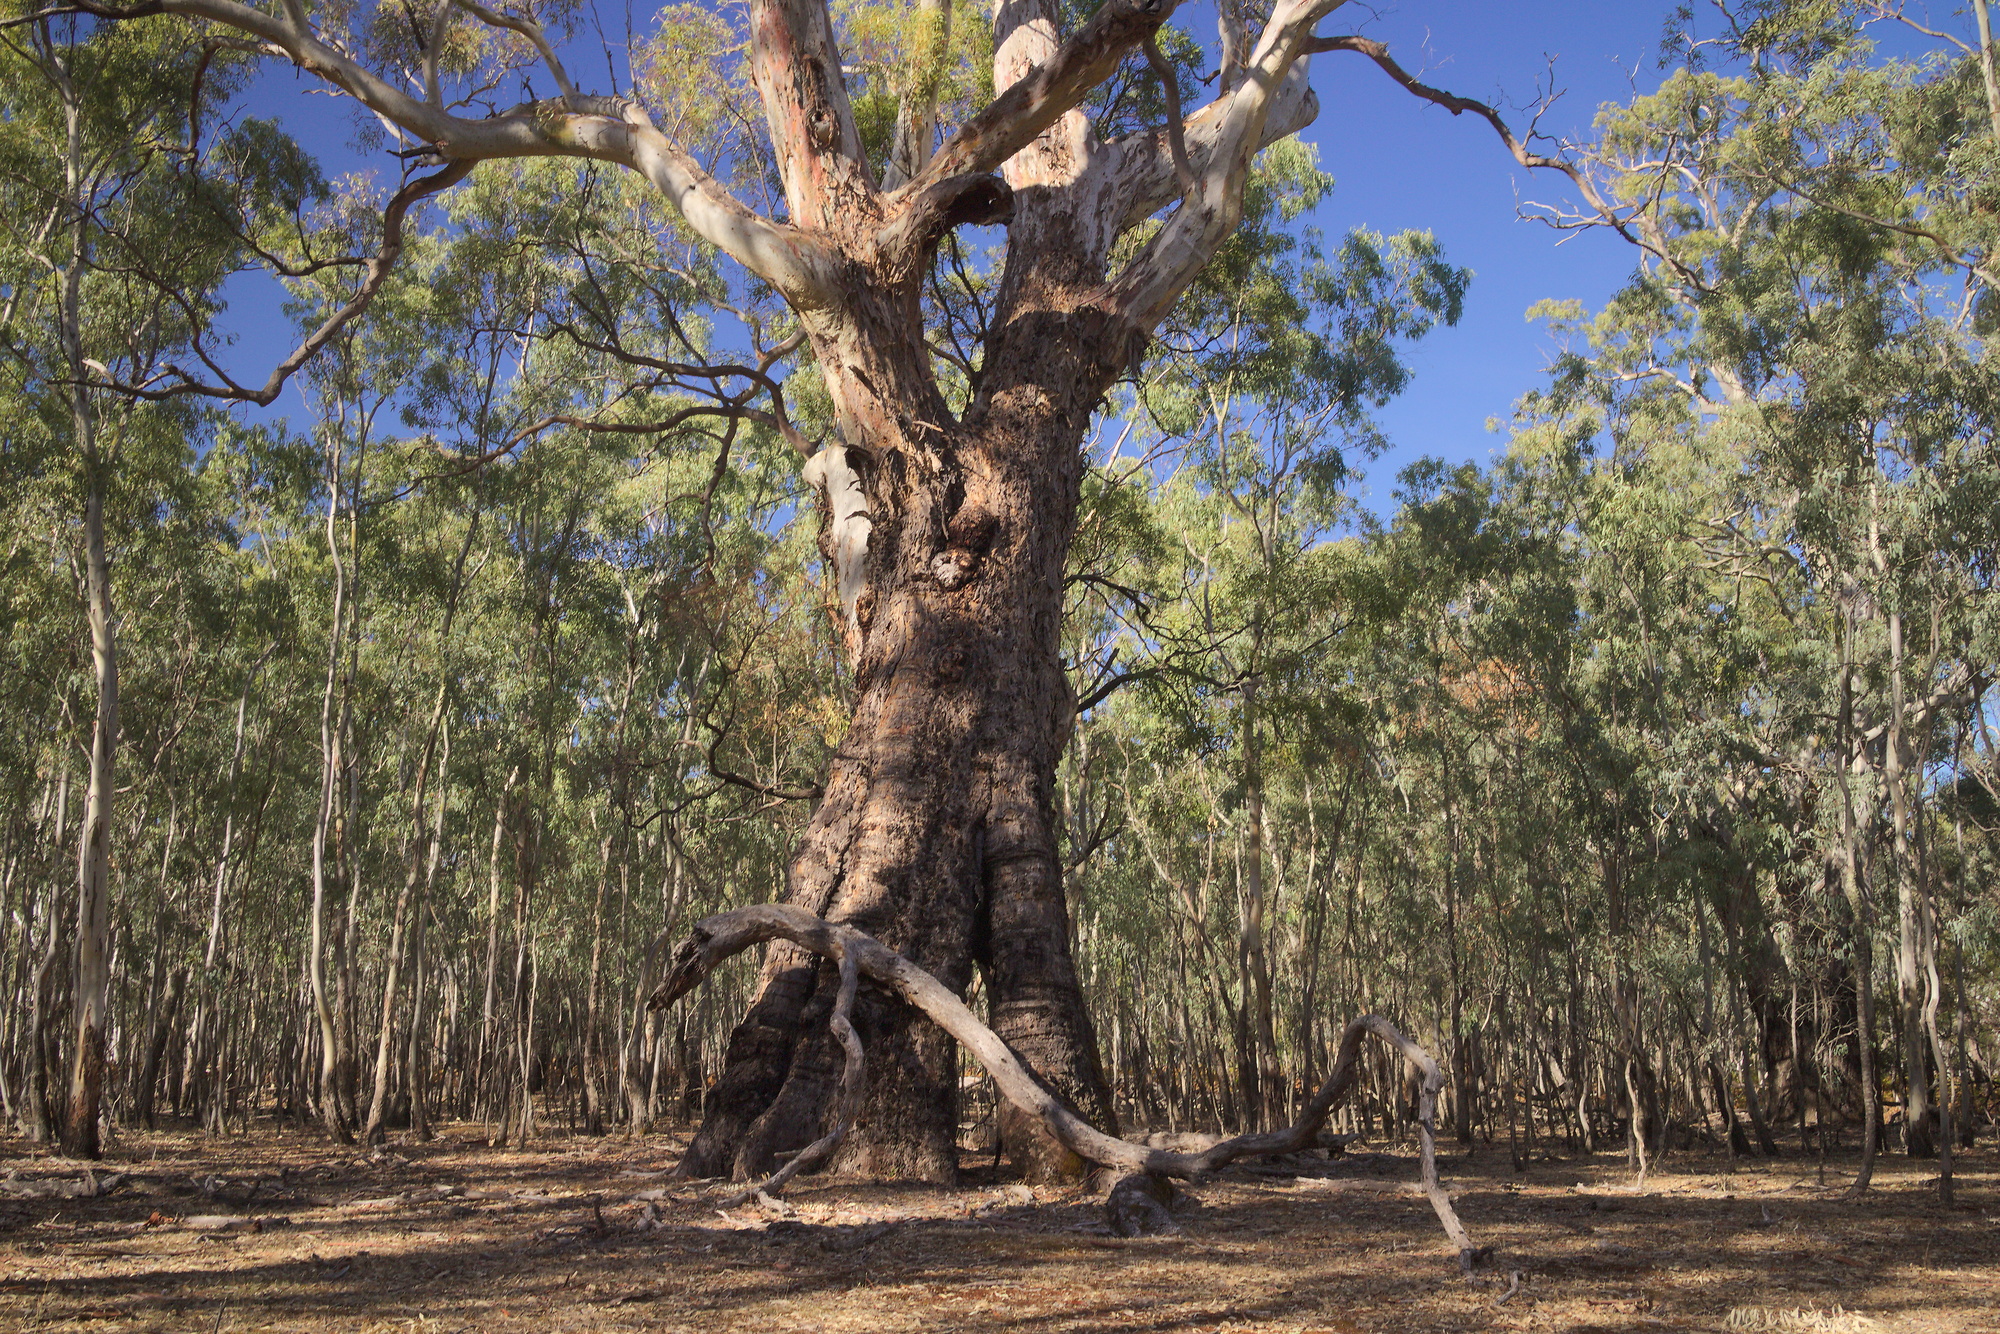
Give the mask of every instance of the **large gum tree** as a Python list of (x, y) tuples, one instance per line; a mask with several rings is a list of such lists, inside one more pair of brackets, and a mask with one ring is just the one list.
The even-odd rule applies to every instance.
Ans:
[[(825, 502), (825, 550), (836, 572), (855, 690), (852, 717), (788, 873), (789, 902), (872, 933), (961, 993), (982, 974), (994, 1028), (1060, 1096), (1107, 1130), (1115, 1119), (1072, 957), (1052, 806), (1053, 775), (1077, 708), (1058, 648), (1063, 584), (1083, 470), (1079, 447), (1107, 395), (1186, 288), (1239, 223), (1245, 180), (1257, 151), (1314, 119), (1308, 56), (1339, 49), (1368, 55), (1410, 93), (1487, 118), (1524, 165), (1554, 165), (1528, 151), (1487, 108), (1415, 83), (1373, 41), (1316, 32), (1343, 0), (1282, 0), (1269, 10), (1222, 0), (1214, 100), (1186, 115), (1158, 37), (1174, 0), (1108, 0), (1087, 14), (1051, 0), (996, 0), (990, 12), (992, 100), (942, 125), (935, 80), (906, 83), (885, 168), (872, 164), (827, 0), (748, 0), (746, 67), (766, 120), (759, 154), (782, 186), (782, 210), (754, 211), (634, 99), (579, 89), (536, 13), (466, 1), (309, 9), (305, 0), (141, 0), (127, 8), (79, 0), (58, 10), (122, 20), (162, 14), (205, 25), (216, 42), (293, 62), (413, 140), (410, 175), (392, 202), (383, 255), (343, 318), (364, 301), (393, 255), (403, 209), (489, 158), (575, 156), (626, 167), (666, 195), (688, 228), (788, 304), (824, 385), (832, 431), (816, 449), (790, 431)], [(825, 1022), (838, 980), (832, 966), (782, 942), (769, 948), (754, 1004), (735, 1034), (685, 1171), (749, 1177), (818, 1134), (842, 1064)], [(882, 997), (864, 998), (855, 1018), (870, 1056), (867, 1101), (839, 1165), (852, 1173), (946, 1180), (955, 1173), (956, 1064), (950, 1039)], [(923, 294), (942, 240), (962, 225), (1005, 226), (1004, 257), (962, 395), (943, 389)], [(1164, 90), (1158, 124), (1115, 134), (1095, 124), (1085, 108), (1143, 61)], [(533, 76), (551, 94), (489, 115), (447, 97), (447, 83), (474, 87)], [(1021, 1121), (1002, 1130), (1037, 1175), (1076, 1165), (1035, 1127)], [(932, 34), (949, 30), (950, 0), (925, 0), (916, 8)], [(263, 391), (187, 384), (190, 391), (269, 400)], [(408, 43), (401, 61), (382, 57), (386, 32)]]

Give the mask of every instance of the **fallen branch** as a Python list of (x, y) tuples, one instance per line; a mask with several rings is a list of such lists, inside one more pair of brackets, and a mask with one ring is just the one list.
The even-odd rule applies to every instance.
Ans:
[(1193, 1154), (1136, 1144), (1104, 1134), (1067, 1107), (1030, 1072), (1013, 1051), (937, 978), (866, 934), (788, 905), (755, 905), (705, 918), (678, 948), (671, 967), (649, 1000), (649, 1009), (661, 1010), (698, 986), (722, 962), (759, 944), (780, 938), (840, 963), (842, 981), (832, 1026), (848, 1052), (835, 1127), (759, 1188), (768, 1191), (832, 1151), (846, 1132), (860, 1099), (860, 1047), (848, 1019), (855, 984), (863, 975), (922, 1012), (973, 1053), (1011, 1105), (1037, 1119), (1056, 1141), (1085, 1160), (1111, 1169), (1180, 1178), (1201, 1177), (1241, 1158), (1289, 1153), (1311, 1147), (1328, 1116), (1353, 1092), (1363, 1036), (1371, 1034), (1399, 1051), (1421, 1074), (1418, 1117), (1422, 1187), (1468, 1274), (1479, 1256), (1440, 1183), (1436, 1171), (1433, 1122), (1436, 1099), (1444, 1084), (1443, 1074), (1428, 1052), (1377, 1015), (1356, 1017), (1344, 1030), (1334, 1067), (1298, 1122), (1287, 1129), (1235, 1137)]
[(840, 970), (840, 985), (830, 1022), (831, 1029), (844, 1048), (845, 1059), (834, 1128), (795, 1155), (766, 1180), (731, 1197), (720, 1206), (728, 1209), (778, 1189), (802, 1172), (827, 1160), (846, 1136), (860, 1107), (865, 1086), (863, 1050), (851, 1022), (851, 1014), (858, 987), (859, 971), (853, 950), (838, 940), (835, 954)]

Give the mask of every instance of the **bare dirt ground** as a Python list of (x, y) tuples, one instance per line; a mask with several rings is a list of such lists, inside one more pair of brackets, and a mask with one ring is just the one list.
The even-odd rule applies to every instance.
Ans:
[(1414, 1157), (1371, 1156), (1232, 1173), (1196, 1188), (1178, 1237), (1112, 1237), (1093, 1194), (1026, 1187), (974, 1171), (960, 1190), (808, 1180), (787, 1192), (782, 1214), (755, 1204), (719, 1210), (731, 1187), (665, 1181), (681, 1137), (550, 1139), (536, 1152), (489, 1151), (477, 1126), (450, 1126), (438, 1140), (366, 1153), (276, 1127), (220, 1142), (189, 1133), (126, 1133), (108, 1160), (89, 1169), (0, 1138), (0, 1331), (233, 1331), (675, 1331), (846, 1334), (851, 1331), (1257, 1331), (1269, 1334), (1516, 1330), (1787, 1330), (2000, 1331), (2000, 1157), (1989, 1147), (1960, 1158), (1959, 1204), (1938, 1204), (1934, 1166), (1886, 1156), (1865, 1202), (1843, 1197), (1852, 1162), (1832, 1162), (1823, 1187), (1812, 1159), (1728, 1166), (1719, 1156), (1674, 1155), (1637, 1196), (1618, 1157), (1538, 1161), (1518, 1175), (1499, 1145), (1441, 1165), (1474, 1241), (1499, 1248), (1478, 1282), (1465, 1282), (1415, 1182)]

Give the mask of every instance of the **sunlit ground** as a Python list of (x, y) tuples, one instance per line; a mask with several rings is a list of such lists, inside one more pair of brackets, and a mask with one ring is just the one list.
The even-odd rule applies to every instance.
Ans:
[(757, 1205), (720, 1209), (732, 1188), (664, 1180), (683, 1137), (550, 1139), (536, 1152), (489, 1151), (476, 1126), (452, 1125), (433, 1143), (335, 1151), (316, 1135), (268, 1128), (224, 1142), (178, 1132), (128, 1133), (94, 1170), (0, 1139), (0, 1330), (183, 1331), (940, 1331), (1359, 1331), (1756, 1329), (2000, 1331), (2000, 1173), (1990, 1147), (1960, 1157), (1958, 1204), (1938, 1204), (1935, 1165), (1885, 1155), (1865, 1201), (1844, 1196), (1853, 1163), (1789, 1159), (1730, 1172), (1720, 1155), (1672, 1155), (1637, 1196), (1620, 1157), (1536, 1162), (1517, 1176), (1502, 1145), (1443, 1165), (1473, 1239), (1499, 1249), (1476, 1283), (1463, 1281), (1429, 1207), (1413, 1192), (1414, 1158), (1287, 1162), (1200, 1185), (1179, 1236), (1126, 1240), (1109, 1235), (1095, 1196), (1081, 1190), (1035, 1190), (975, 1171), (958, 1191), (812, 1180), (787, 1192), (784, 1216)]

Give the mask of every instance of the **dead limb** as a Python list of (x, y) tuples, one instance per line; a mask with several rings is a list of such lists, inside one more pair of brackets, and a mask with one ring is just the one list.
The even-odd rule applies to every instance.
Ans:
[[(854, 952), (838, 941), (836, 957), (840, 972), (840, 984), (829, 1025), (846, 1053), (838, 1096), (835, 1123), (828, 1133), (806, 1147), (763, 1182), (731, 1196), (721, 1207), (730, 1208), (780, 1188), (797, 1175), (826, 1161), (845, 1138), (859, 1110), (865, 1089), (864, 1053), (850, 1018), (858, 987), (859, 971)], [(676, 954), (676, 972), (681, 958)]]
[(1115, 1170), (1181, 1178), (1201, 1177), (1241, 1158), (1296, 1152), (1311, 1146), (1329, 1115), (1353, 1092), (1363, 1036), (1371, 1033), (1399, 1051), (1421, 1074), (1418, 1115), (1423, 1189), (1468, 1274), (1478, 1254), (1443, 1189), (1436, 1171), (1433, 1126), (1436, 1097), (1445, 1080), (1436, 1062), (1421, 1047), (1379, 1016), (1363, 1015), (1345, 1027), (1334, 1067), (1298, 1122), (1283, 1130), (1238, 1136), (1195, 1154), (1139, 1145), (1103, 1134), (1062, 1103), (970, 1009), (932, 975), (866, 934), (789, 905), (755, 905), (705, 918), (677, 949), (671, 968), (648, 1002), (660, 1010), (689, 992), (725, 960), (767, 940), (783, 939), (840, 963), (842, 983), (831, 1024), (847, 1052), (835, 1128), (757, 1189), (771, 1190), (836, 1148), (859, 1105), (861, 1049), (849, 1022), (853, 992), (861, 975), (918, 1009), (973, 1053), (1011, 1105), (1037, 1120), (1056, 1141), (1087, 1161)]

